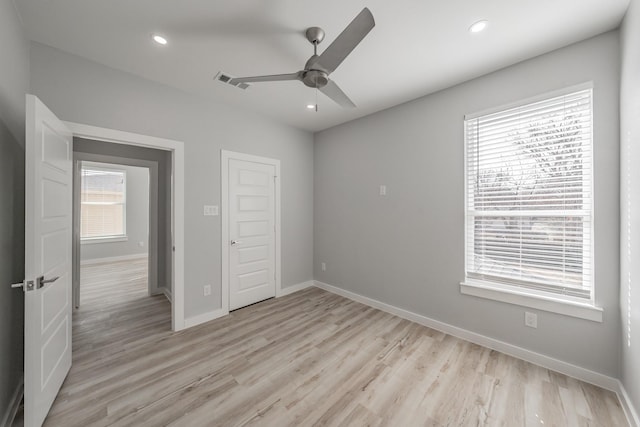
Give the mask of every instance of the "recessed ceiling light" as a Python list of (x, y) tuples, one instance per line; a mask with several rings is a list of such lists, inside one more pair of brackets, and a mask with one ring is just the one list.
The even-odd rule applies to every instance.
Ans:
[(153, 35), (153, 40), (157, 43), (161, 45), (166, 45), (167, 43), (167, 39), (159, 35)]
[(309, 104), (305, 107), (308, 109), (315, 109), (315, 105), (313, 104)]
[(469, 32), (474, 33), (478, 33), (487, 28), (488, 22), (487, 20), (480, 20), (471, 25), (469, 29)]

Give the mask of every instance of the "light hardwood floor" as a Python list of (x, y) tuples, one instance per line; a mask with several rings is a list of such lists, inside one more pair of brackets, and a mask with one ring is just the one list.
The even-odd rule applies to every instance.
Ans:
[(146, 279), (140, 277), (140, 267), (132, 263), (120, 263), (109, 265), (85, 268), (83, 305), (74, 315), (73, 367), (46, 421), (45, 426), (219, 426), (254, 425), (266, 426), (311, 425), (396, 426), (621, 426), (628, 425), (615, 394), (540, 367), (464, 341), (315, 288), (241, 309), (223, 318), (177, 333), (170, 332), (170, 306), (164, 296), (146, 297)]

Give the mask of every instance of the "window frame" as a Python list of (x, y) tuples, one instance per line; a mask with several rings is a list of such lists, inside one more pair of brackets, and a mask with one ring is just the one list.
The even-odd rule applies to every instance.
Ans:
[[(112, 242), (119, 242), (128, 241), (127, 226), (127, 173), (125, 169), (121, 168), (106, 166), (104, 164), (85, 161), (82, 161), (80, 165), (80, 216), (79, 220), (80, 226), (80, 240), (81, 244), (94, 244)], [(95, 171), (114, 172), (123, 174), (123, 202), (118, 202), (108, 203), (111, 205), (122, 205), (123, 209), (123, 233), (121, 234), (96, 236), (92, 237), (82, 237), (82, 207), (86, 204), (93, 204), (90, 202), (82, 202), (82, 182), (83, 172), (85, 169)]]
[[(603, 309), (595, 305), (596, 288), (595, 283), (594, 207), (595, 209), (594, 180), (595, 173), (594, 166), (595, 160), (593, 155), (595, 147), (593, 135), (594, 125), (593, 121), (594, 103), (593, 82), (589, 82), (544, 93), (536, 96), (488, 109), (464, 116), (463, 124), (464, 142), (464, 280), (460, 284), (460, 292), (464, 294), (567, 315), (598, 322), (602, 322)], [(591, 104), (590, 114), (591, 126), (591, 156), (589, 160), (591, 164), (590, 194), (591, 192), (589, 219), (590, 235), (590, 298), (574, 297), (553, 292), (547, 292), (523, 286), (515, 281), (513, 285), (500, 281), (486, 280), (482, 278), (470, 277), (467, 269), (468, 261), (469, 239), (473, 239), (468, 226), (470, 218), (469, 195), (469, 169), (468, 148), (469, 142), (466, 130), (466, 121), (516, 108), (585, 90), (590, 90)]]

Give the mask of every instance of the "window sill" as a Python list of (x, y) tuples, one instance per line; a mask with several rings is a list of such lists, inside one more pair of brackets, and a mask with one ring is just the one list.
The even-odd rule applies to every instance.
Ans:
[(128, 236), (115, 236), (111, 237), (89, 238), (85, 238), (81, 239), (81, 245), (88, 244), (112, 243), (118, 242), (121, 242), (128, 241)]
[(603, 309), (587, 303), (582, 303), (562, 300), (556, 298), (518, 292), (508, 290), (492, 286), (488, 282), (484, 282), (468, 280), (460, 283), (460, 290), (462, 294), (474, 296), (522, 306), (579, 318), (601, 323), (603, 320)]

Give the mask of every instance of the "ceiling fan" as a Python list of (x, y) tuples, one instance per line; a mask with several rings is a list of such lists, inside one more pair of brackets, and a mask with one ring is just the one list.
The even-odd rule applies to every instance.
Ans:
[(278, 81), (299, 80), (309, 87), (316, 88), (342, 107), (355, 108), (356, 106), (329, 76), (334, 71), (365, 37), (375, 25), (374, 17), (368, 8), (364, 8), (321, 55), (317, 55), (317, 47), (323, 40), (326, 34), (320, 27), (311, 27), (306, 30), (306, 38), (314, 47), (314, 53), (306, 63), (303, 70), (294, 73), (273, 75), (233, 78), (229, 83), (233, 84)]

